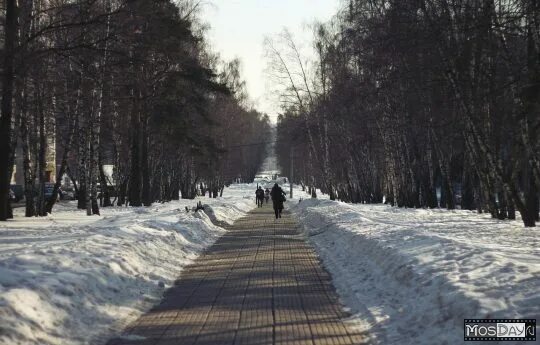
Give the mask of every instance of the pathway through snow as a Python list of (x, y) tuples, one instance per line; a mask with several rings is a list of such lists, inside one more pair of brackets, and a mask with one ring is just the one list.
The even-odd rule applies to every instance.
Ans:
[(171, 285), (184, 267), (223, 233), (223, 229), (214, 225), (206, 213), (186, 213), (185, 208), (194, 206), (198, 200), (211, 206), (211, 214), (218, 220), (229, 224), (244, 215), (255, 206), (252, 197), (254, 185), (235, 185), (226, 189), (223, 198), (213, 199), (182, 200), (145, 208), (103, 208), (101, 217), (87, 217), (83, 211), (75, 210), (75, 204), (59, 205), (53, 214), (46, 218), (26, 218), (19, 216), (13, 221), (0, 224), (0, 344), (51, 345), (61, 344), (78, 345), (103, 342), (159, 300), (165, 288)]

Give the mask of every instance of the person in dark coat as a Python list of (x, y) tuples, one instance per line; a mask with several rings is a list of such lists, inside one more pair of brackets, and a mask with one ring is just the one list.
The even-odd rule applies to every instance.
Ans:
[(264, 190), (259, 186), (256, 191), (256, 200), (258, 208), (263, 206), (264, 198)]
[(286, 199), (285, 197), (285, 193), (277, 183), (276, 183), (272, 189), (270, 193), (272, 198), (273, 206), (275, 214), (276, 219), (281, 218), (281, 214), (284, 207), (283, 203)]

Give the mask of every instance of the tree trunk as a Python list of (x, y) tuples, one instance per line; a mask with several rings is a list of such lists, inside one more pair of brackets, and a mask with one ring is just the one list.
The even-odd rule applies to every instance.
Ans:
[(122, 179), (119, 184), (118, 193), (117, 206), (122, 206), (126, 203), (127, 189), (128, 183), (127, 179)]
[(3, 65), (2, 86), (2, 96), (0, 126), (0, 146), (3, 150), (0, 150), (0, 221), (6, 221), (10, 215), (9, 212), (9, 193), (11, 176), (9, 176), (10, 166), (10, 156), (15, 148), (11, 148), (12, 134), (13, 88), (14, 77), (14, 64), (15, 46), (17, 27), (17, 0), (5, 0), (4, 37), (4, 49), (3, 53), (4, 57)]
[(129, 206), (139, 207), (142, 206), (141, 195), (141, 183), (142, 185), (140, 150), (140, 114), (138, 106), (135, 106), (131, 115), (132, 135), (131, 152), (131, 161), (129, 183)]
[(434, 209), (438, 207), (435, 183), (435, 177), (433, 157), (433, 152), (431, 140), (431, 134), (428, 133), (427, 159), (428, 170), (427, 172), (428, 176), (426, 180), (426, 201), (427, 207)]
[(506, 200), (507, 200), (508, 215), (508, 219), (513, 220), (517, 219), (516, 218), (516, 216), (515, 207), (513, 201), (508, 193), (505, 191)]
[(23, 162), (24, 185), (25, 193), (25, 217), (32, 217), (36, 215), (35, 202), (35, 179), (32, 170), (31, 164), (30, 143), (28, 125), (27, 114), (23, 114), (21, 121), (21, 130), (20, 130), (22, 146)]
[(532, 170), (530, 168), (526, 175), (525, 202), (525, 210), (521, 212), (522, 217), (525, 227), (536, 227), (536, 221), (538, 218), (539, 209), (538, 200), (538, 192)]
[(85, 134), (87, 142), (86, 150), (88, 153), (86, 169), (84, 179), (85, 179), (86, 191), (85, 200), (86, 210), (87, 216), (91, 216), (93, 213), (92, 204), (93, 196), (92, 198), (93, 186), (93, 167), (91, 162), (93, 154), (93, 148), (91, 132), (91, 128), (92, 124), (90, 123), (87, 129)]
[(110, 197), (109, 189), (106, 176), (104, 170), (103, 164), (102, 163), (100, 159), (99, 168), (100, 181), (101, 191), (101, 197), (103, 201), (102, 204), (103, 207), (111, 207), (112, 203)]
[[(77, 174), (79, 186), (77, 194), (78, 206), (77, 204), (78, 209), (86, 209), (87, 190), (86, 176), (87, 174), (87, 156), (89, 153), (87, 149), (87, 122), (86, 118), (87, 116), (84, 111), (81, 111), (80, 116), (78, 116), (78, 122), (77, 120), (79, 137), (78, 144), (78, 161)], [(81, 81), (84, 83), (85, 81)]]
[(39, 143), (38, 166), (38, 188), (37, 208), (37, 212), (39, 216), (46, 216), (45, 205), (45, 189), (46, 175), (46, 165), (47, 143), (45, 123), (45, 115), (43, 101), (43, 95), (40, 89), (38, 81), (37, 86), (38, 105), (39, 127)]
[[(152, 205), (151, 189), (150, 182), (149, 166), (148, 147), (147, 119), (143, 119), (141, 156), (142, 182), (142, 201), (144, 205), (148, 207)], [(142, 116), (146, 117), (146, 113)]]
[(473, 179), (470, 172), (467, 164), (464, 164), (465, 166), (463, 170), (462, 179), (462, 183), (461, 192), (462, 196), (461, 201), (461, 209), (470, 210), (475, 210), (474, 190)]
[[(97, 110), (94, 115), (94, 120), (91, 127), (91, 138), (92, 144), (90, 168), (89, 170), (92, 172), (91, 179), (91, 194), (92, 210), (91, 214), (95, 215), (99, 215), (98, 194), (97, 184), (99, 180), (99, 175), (101, 167), (100, 160), (100, 147), (101, 125), (101, 120), (103, 108), (103, 81), (103, 77), (100, 87), (98, 99), (98, 105)], [(101, 188), (101, 193), (103, 196), (104, 190), (108, 187), (102, 185)]]

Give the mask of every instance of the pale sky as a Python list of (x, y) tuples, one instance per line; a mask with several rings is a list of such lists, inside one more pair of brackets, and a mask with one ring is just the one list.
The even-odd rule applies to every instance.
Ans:
[(236, 57), (241, 59), (243, 68), (242, 75), (246, 82), (249, 95), (258, 110), (267, 113), (274, 119), (279, 111), (279, 105), (274, 102), (266, 85), (264, 71), (266, 67), (266, 62), (264, 57), (263, 42), (265, 36), (277, 35), (285, 26), (292, 32), (298, 42), (308, 48), (311, 44), (312, 33), (307, 26), (316, 20), (326, 22), (336, 13), (341, 0), (210, 0), (210, 4), (205, 6), (204, 13), (204, 21), (211, 25), (210, 40), (214, 50), (220, 54), (222, 59), (230, 60)]

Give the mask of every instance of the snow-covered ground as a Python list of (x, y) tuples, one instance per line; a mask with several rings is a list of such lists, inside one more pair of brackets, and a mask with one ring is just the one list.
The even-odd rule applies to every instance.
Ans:
[[(295, 199), (288, 203), (304, 225), (307, 237), (316, 248), (325, 266), (331, 273), (338, 291), (344, 302), (352, 311), (361, 328), (371, 335), (373, 344), (415, 344), (420, 345), (447, 344), (463, 344), (463, 319), (468, 318), (540, 318), (540, 234), (538, 228), (524, 228), (520, 222), (497, 221), (488, 216), (466, 211), (400, 209), (382, 205), (353, 205), (327, 200), (310, 199), (308, 195), (296, 189)], [(303, 201), (298, 203), (298, 197), (304, 197)]]
[(19, 216), (13, 221), (0, 224), (0, 344), (48, 345), (59, 344), (73, 345), (102, 343), (154, 304), (158, 302), (165, 288), (171, 285), (185, 266), (224, 232), (222, 228), (215, 226), (205, 213), (186, 212), (185, 207), (193, 207), (199, 199), (210, 207), (210, 215), (219, 222), (231, 223), (255, 206), (253, 196), (255, 187), (251, 185), (234, 185), (225, 190), (224, 197), (216, 199), (203, 198), (177, 201), (145, 208), (114, 208), (102, 209), (102, 217), (87, 217), (72, 204), (60, 206), (47, 218), (26, 218)]
[[(331, 201), (319, 192), (320, 199), (312, 199), (296, 187), (294, 198), (284, 205), (295, 212), (306, 230), (306, 236), (317, 250), (326, 268), (330, 271), (343, 302), (355, 314), (352, 318), (371, 338), (373, 344), (404, 345), (463, 344), (463, 318), (540, 318), (540, 240), (538, 228), (526, 229), (519, 222), (497, 221), (488, 216), (465, 211), (399, 209), (381, 205), (352, 205)], [(50, 217), (26, 219), (20, 216), (13, 221), (0, 224), (0, 344), (48, 345), (65, 344), (100, 344), (157, 302), (166, 288), (171, 285), (185, 267), (225, 231), (214, 223), (231, 223), (253, 208), (254, 185), (235, 185), (225, 190), (223, 198), (186, 200), (156, 205), (149, 208), (104, 208), (102, 217), (87, 217), (72, 204), (60, 205)], [(193, 207), (198, 200), (209, 206), (206, 213), (185, 212), (185, 206)], [(268, 173), (260, 183), (272, 184)], [(287, 192), (289, 185), (281, 185)]]

